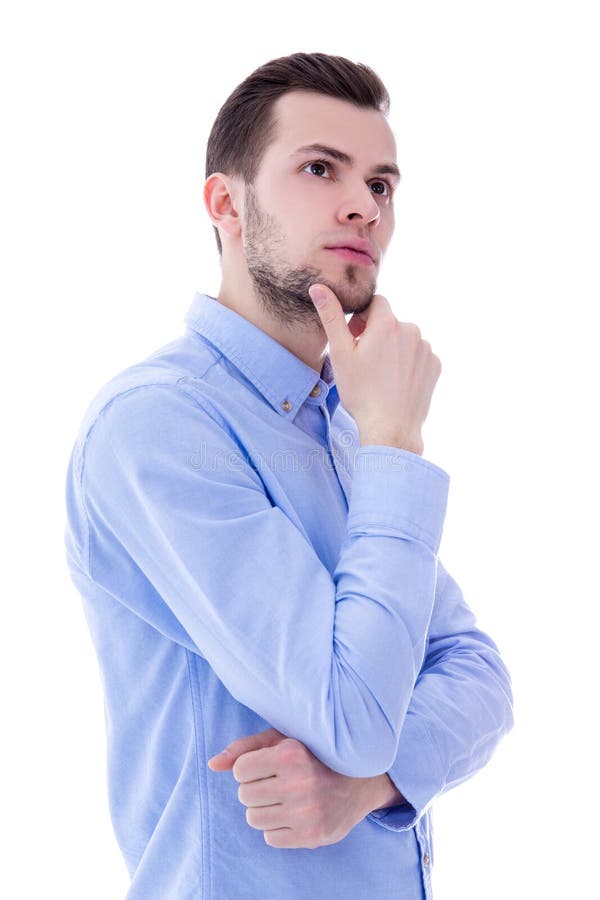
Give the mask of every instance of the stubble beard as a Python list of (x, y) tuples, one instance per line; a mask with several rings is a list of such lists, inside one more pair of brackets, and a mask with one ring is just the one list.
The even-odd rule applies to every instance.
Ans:
[(292, 268), (284, 261), (285, 237), (274, 218), (260, 209), (252, 185), (247, 185), (244, 224), (244, 248), (248, 270), (254, 284), (256, 296), (266, 312), (282, 324), (289, 327), (322, 327), (320, 319), (308, 292), (309, 286), (317, 282), (327, 285), (335, 292), (346, 314), (366, 311), (372, 301), (375, 285), (366, 283), (357, 276), (358, 265), (350, 263), (345, 267), (343, 280), (335, 282), (323, 275), (318, 268), (306, 265)]

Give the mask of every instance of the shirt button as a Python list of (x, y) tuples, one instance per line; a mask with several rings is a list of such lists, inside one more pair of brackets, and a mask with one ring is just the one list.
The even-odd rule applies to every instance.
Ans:
[(425, 866), (429, 866), (430, 861), (430, 857), (428, 853), (426, 852), (423, 857), (423, 862)]
[(320, 395), (321, 393), (321, 388), (319, 384), (316, 384), (315, 386), (310, 393), (311, 398), (312, 397), (316, 397)]
[(281, 405), (282, 409), (287, 412), (288, 411), (292, 408), (292, 404), (287, 400), (285, 400)]

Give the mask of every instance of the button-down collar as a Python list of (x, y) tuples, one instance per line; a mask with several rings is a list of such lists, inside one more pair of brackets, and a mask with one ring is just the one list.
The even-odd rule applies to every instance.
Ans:
[(325, 356), (321, 373), (306, 364), (276, 340), (240, 314), (226, 306), (210, 295), (197, 293), (185, 317), (185, 323), (197, 333), (209, 341), (248, 378), (277, 412), (293, 420), (304, 401), (321, 405), (327, 400), (330, 417), (332, 416), (339, 402), (329, 355)]

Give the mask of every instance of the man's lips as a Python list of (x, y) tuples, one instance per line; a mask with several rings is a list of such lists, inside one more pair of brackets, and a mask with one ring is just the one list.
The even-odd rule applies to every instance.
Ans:
[(345, 259), (356, 262), (363, 265), (374, 265), (374, 261), (368, 254), (342, 246), (337, 247), (330, 247), (325, 249), (330, 250)]

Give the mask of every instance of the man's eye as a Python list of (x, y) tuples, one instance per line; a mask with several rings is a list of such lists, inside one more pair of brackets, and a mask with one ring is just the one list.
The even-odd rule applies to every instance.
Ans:
[[(311, 162), (307, 164), (304, 168), (305, 169), (309, 167), (316, 167), (329, 168), (329, 163), (328, 163), (324, 161), (314, 161), (316, 162)], [(317, 174), (313, 172), (312, 174)]]
[[(387, 190), (387, 192), (375, 191), (378, 196), (391, 196), (393, 192), (392, 187), (386, 180), (378, 180), (372, 183), (378, 185), (383, 185)], [(332, 165), (328, 162), (323, 160), (307, 163), (303, 170), (304, 171), (310, 167), (320, 167), (329, 170)], [(318, 173), (312, 172), (311, 174), (316, 174)], [(321, 174), (317, 177), (323, 177)]]
[[(392, 192), (392, 189), (390, 184), (386, 181), (377, 181), (373, 183), (376, 185), (381, 185), (385, 188), (387, 188), (387, 196), (391, 196)], [(386, 196), (386, 194), (384, 193), (380, 193), (380, 196)], [(378, 193), (380, 192), (375, 192)]]

